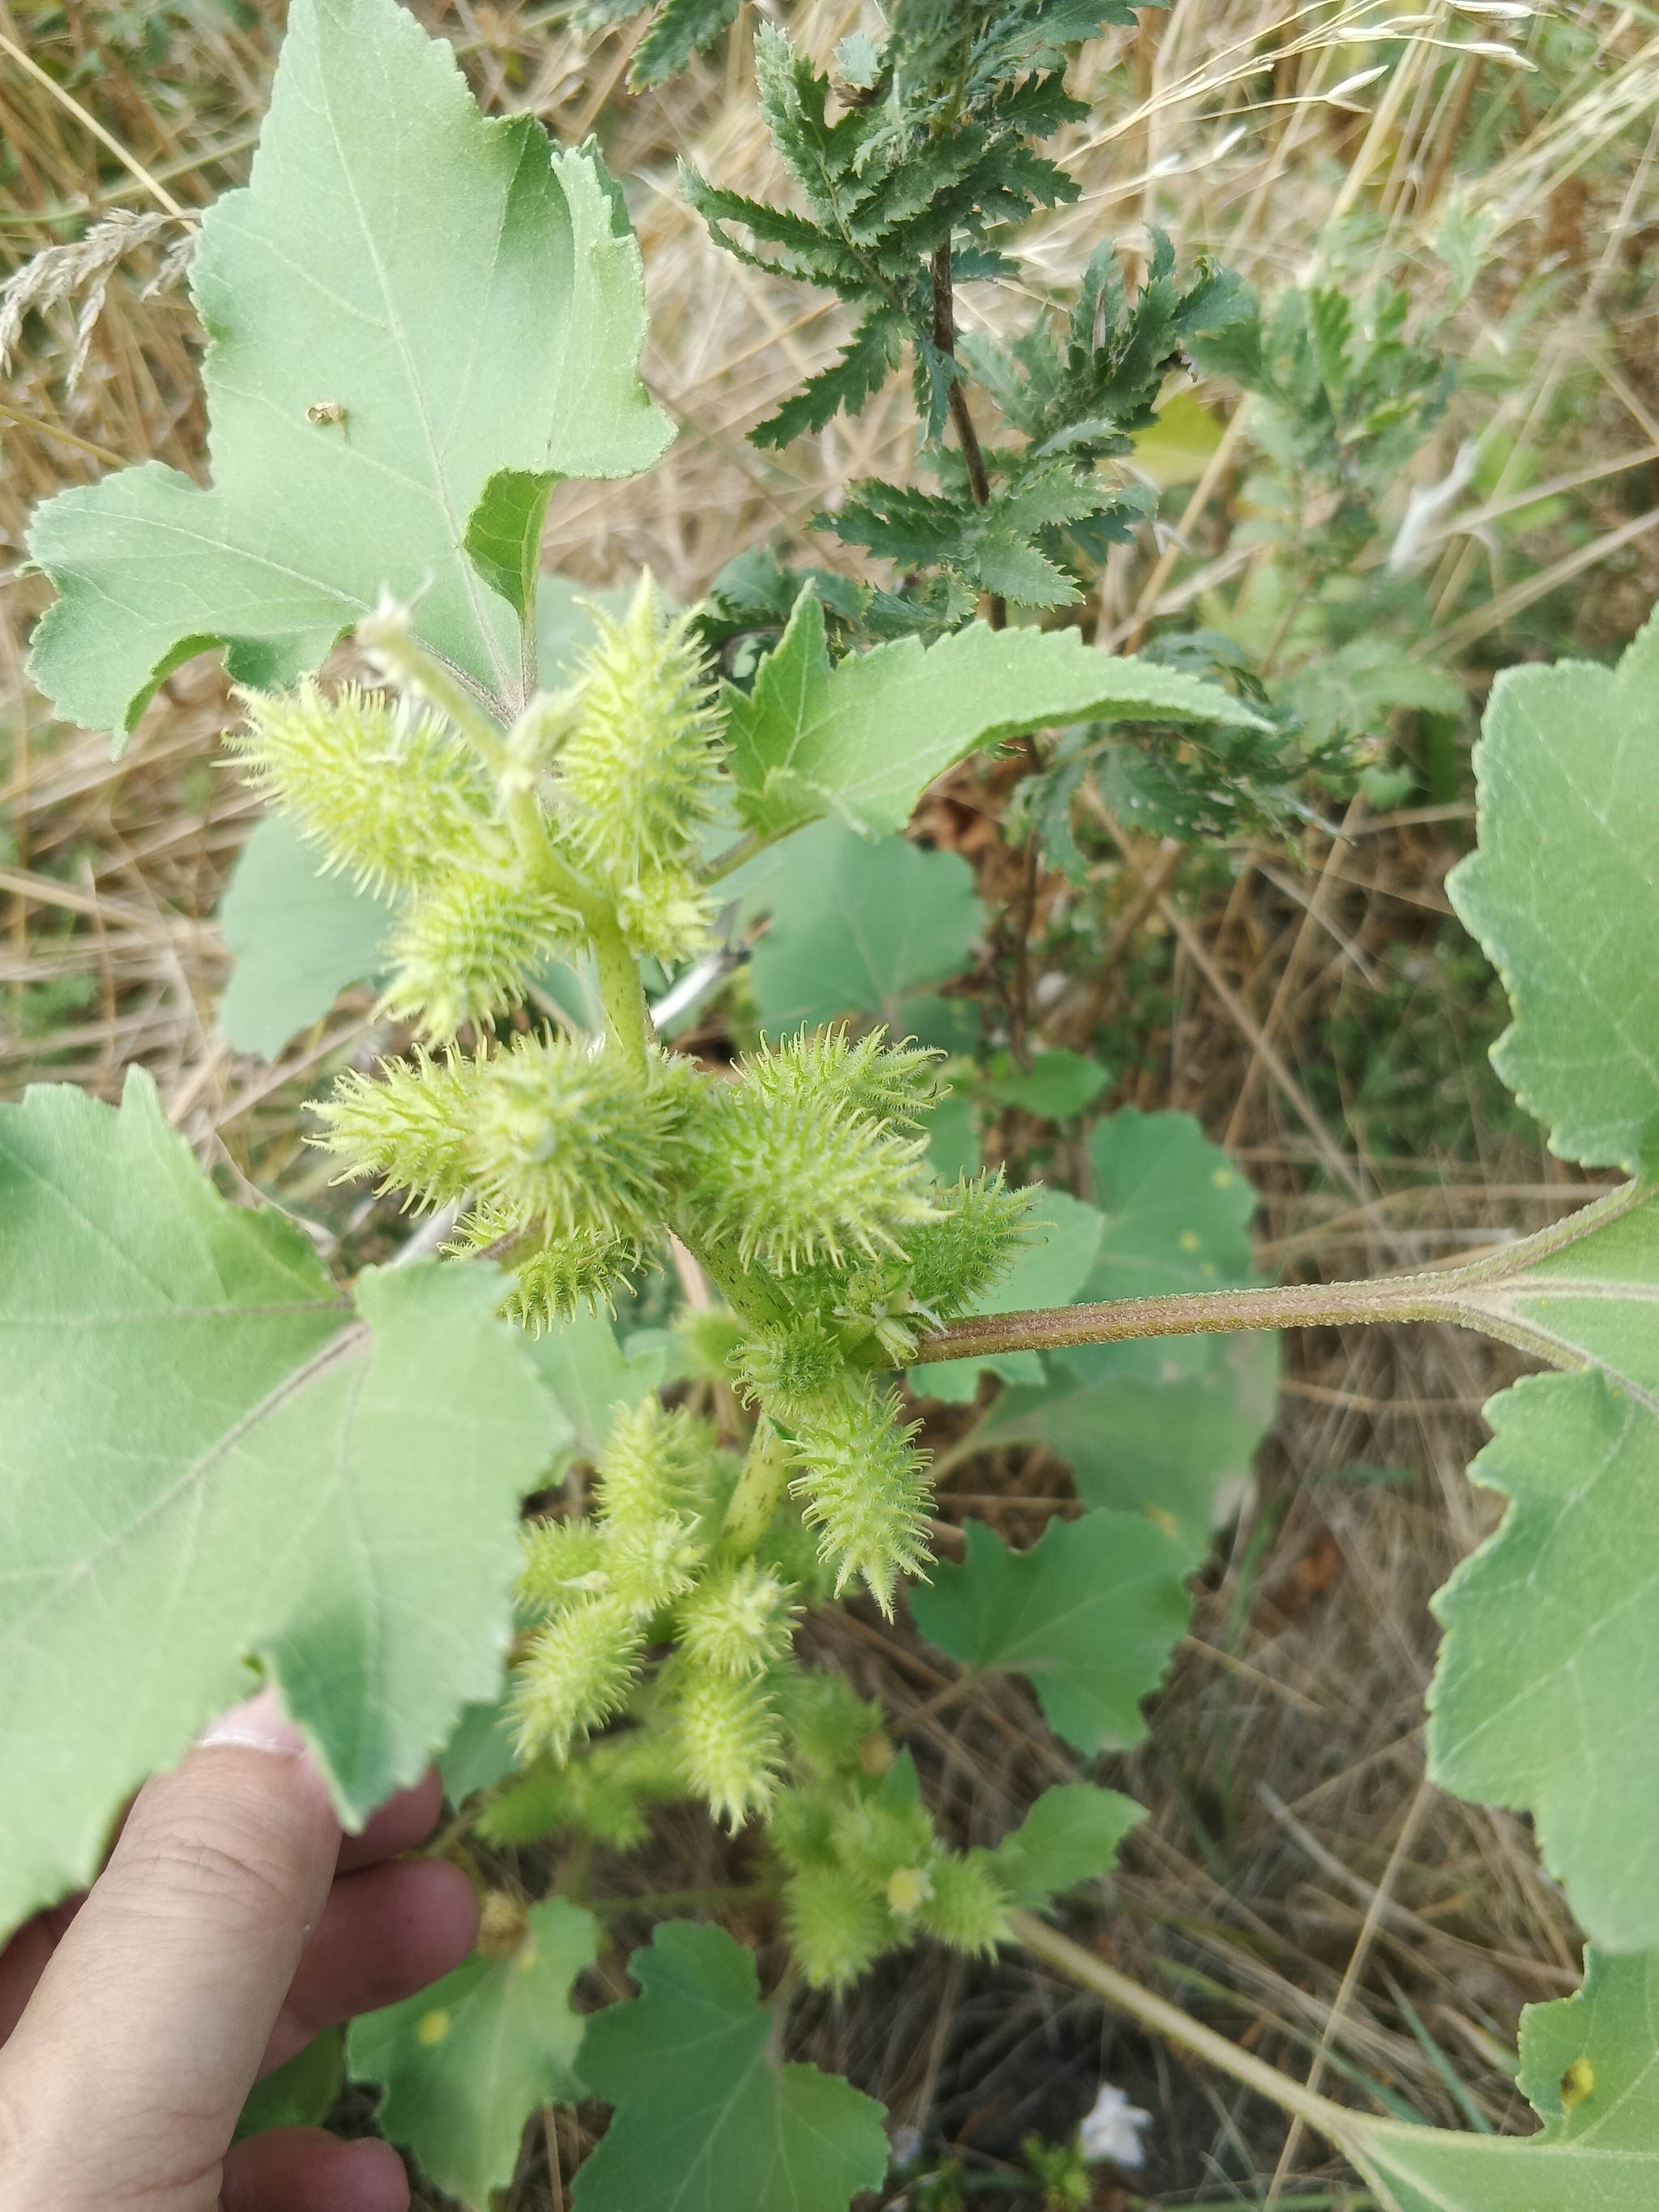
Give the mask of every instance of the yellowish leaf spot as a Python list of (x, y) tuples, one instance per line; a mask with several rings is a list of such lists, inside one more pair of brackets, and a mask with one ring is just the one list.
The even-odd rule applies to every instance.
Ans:
[(434, 2048), (443, 2041), (447, 2035), (451, 2023), (451, 2015), (445, 2008), (434, 2008), (422, 2015), (416, 2025), (416, 2034), (417, 2042), (424, 2048)]
[(1198, 1233), (1191, 1230), (1182, 1231), (1178, 1240), (1180, 1249), (1187, 1252), (1195, 1252), (1200, 1249), (1201, 1240)]
[(1179, 1525), (1174, 1516), (1166, 1510), (1150, 1504), (1143, 1507), (1146, 1516), (1156, 1526), (1172, 1537), (1178, 1537), (1180, 1534)]
[(537, 1966), (538, 1956), (538, 1948), (537, 1937), (532, 1932), (527, 1937), (519, 1954), (517, 1962), (520, 1972), (529, 1972)]
[(1218, 1167), (1212, 1170), (1211, 1179), (1213, 1186), (1218, 1188), (1226, 1188), (1231, 1187), (1234, 1180), (1233, 1172), (1227, 1167)]
[(1571, 2063), (1562, 2075), (1559, 2087), (1563, 2106), (1571, 2111), (1586, 2101), (1593, 2092), (1595, 2085), (1595, 2069), (1589, 2058), (1582, 2056)]
[(894, 1871), (888, 1880), (886, 1892), (890, 1907), (897, 1915), (908, 1917), (915, 1912), (924, 1899), (932, 1894), (933, 1884), (924, 1871), (915, 1868), (902, 1868)]

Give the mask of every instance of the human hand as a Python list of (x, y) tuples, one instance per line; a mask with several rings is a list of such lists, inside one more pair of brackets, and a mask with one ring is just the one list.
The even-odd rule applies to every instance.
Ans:
[(252, 2081), (295, 2054), (323, 2027), (402, 1998), (454, 1966), (471, 1948), (478, 1920), (472, 1888), (460, 1870), (441, 1861), (386, 1862), (422, 1840), (437, 1819), (441, 1795), (435, 1771), (382, 1807), (361, 1836), (342, 1838), (322, 1778), (268, 1692), (215, 1723), (178, 1769), (151, 1780), (136, 1799), (106, 1869), (88, 1893), (30, 1923), (0, 1954), (0, 2212), (404, 2212), (410, 2198), (401, 2160), (381, 2142), (344, 2142), (319, 2129), (276, 2129), (228, 2147)]

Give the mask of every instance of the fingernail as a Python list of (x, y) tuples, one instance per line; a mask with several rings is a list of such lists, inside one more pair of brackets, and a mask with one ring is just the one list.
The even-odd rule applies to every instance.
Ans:
[(197, 1740), (199, 1747), (236, 1747), (286, 1754), (301, 1753), (306, 1747), (302, 1732), (282, 1714), (273, 1691), (267, 1689), (216, 1718)]

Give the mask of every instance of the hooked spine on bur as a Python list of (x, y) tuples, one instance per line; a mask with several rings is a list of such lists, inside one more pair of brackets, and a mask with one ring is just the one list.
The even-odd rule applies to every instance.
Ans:
[[(804, 1789), (789, 1721), (802, 1678), (792, 1643), (803, 1603), (860, 1580), (890, 1614), (899, 1578), (927, 1569), (927, 1463), (879, 1370), (905, 1364), (922, 1332), (963, 1310), (1012, 1259), (1027, 1200), (990, 1176), (941, 1187), (925, 1158), (940, 1055), (881, 1032), (791, 1035), (711, 1073), (653, 1042), (636, 961), (694, 958), (708, 944), (712, 908), (702, 854), (720, 805), (721, 723), (688, 617), (668, 615), (647, 574), (620, 617), (595, 612), (595, 636), (563, 691), (538, 694), (504, 727), (411, 635), (406, 611), (384, 605), (358, 632), (386, 684), (243, 693), (246, 728), (235, 741), (251, 777), (335, 866), (398, 902), (381, 1010), (414, 1030), (408, 1054), (339, 1077), (312, 1141), (416, 1210), (464, 1206), (446, 1249), (491, 1254), (507, 1272), (501, 1312), (532, 1330), (611, 1304), (678, 1237), (725, 1297), (704, 1354), (757, 1419), (741, 1465), (708, 1424), (649, 1400), (612, 1422), (586, 1510), (529, 1527), (518, 1592), (525, 1632), (511, 1700), (522, 1754), (562, 1766), (592, 1733), (624, 1717), (690, 1790), (732, 1826)], [(933, 1872), (931, 1825), (918, 1809), (907, 1853), (857, 1877), (867, 1891), (838, 1950), (807, 1946), (830, 1980), (911, 1919), (945, 1912), (962, 1881)], [(604, 1036), (495, 1035), (551, 958), (592, 961), (606, 1014)], [(828, 1874), (816, 1863), (795, 1912), (809, 1926)]]

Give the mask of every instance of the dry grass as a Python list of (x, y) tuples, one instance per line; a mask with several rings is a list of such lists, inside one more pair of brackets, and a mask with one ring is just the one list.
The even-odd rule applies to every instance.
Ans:
[[(1500, 2063), (1522, 2003), (1573, 1986), (1577, 1937), (1520, 1820), (1447, 1800), (1423, 1785), (1422, 1698), (1435, 1647), (1426, 1597), (1495, 1518), (1462, 1474), (1509, 1356), (1447, 1331), (1385, 1331), (1287, 1341), (1285, 1389), (1250, 1503), (1217, 1559), (1146, 1749), (1105, 1771), (1152, 1808), (1086, 1939), (1293, 2069), (1386, 2088), (1443, 2124), (1525, 2125)], [(1553, 56), (1537, 76), (1443, 42), (1502, 27), (1425, 0), (1391, 75), (1331, 104), (1323, 95), (1372, 62), (1386, 10), (1317, 0), (1183, 0), (1091, 50), (1074, 79), (1098, 101), (1066, 150), (1084, 195), (1035, 233), (1034, 279), (1061, 294), (1103, 234), (1139, 250), (1153, 220), (1273, 286), (1332, 256), (1395, 261), (1423, 319), (1451, 298), (1447, 241), (1474, 240), (1481, 275), (1447, 326), (1465, 386), (1415, 473), (1443, 477), (1463, 438), (1493, 421), (1514, 442), (1497, 483), (1453, 507), (1460, 526), (1426, 544), (1437, 651), (1462, 665), (1477, 696), (1497, 661), (1536, 649), (1607, 649), (1636, 628), (1659, 583), (1659, 395), (1652, 285), (1659, 37), (1642, 12), (1594, 0), (1523, 29)], [(127, 1065), (152, 1069), (175, 1123), (228, 1175), (317, 1212), (325, 1204), (295, 1146), (297, 1100), (374, 1034), (359, 1000), (271, 1066), (232, 1055), (212, 1026), (226, 962), (211, 915), (252, 809), (213, 754), (226, 703), (217, 669), (197, 663), (169, 680), (120, 763), (100, 738), (54, 726), (20, 670), (42, 585), (16, 570), (28, 507), (119, 460), (203, 466), (193, 319), (162, 266), (196, 208), (243, 174), (272, 57), (276, 9), (246, 30), (201, 10), (156, 63), (112, 45), (106, 12), (0, 4), (0, 253), (14, 269), (123, 210), (165, 216), (43, 272), (0, 402), (5, 583), (0, 674), (0, 1096), (50, 1077), (112, 1096)], [(1407, 1267), (1551, 1218), (1580, 1191), (1503, 1105), (1482, 1056), (1500, 1011), (1449, 921), (1442, 879), (1469, 834), (1462, 798), (1285, 850), (1252, 845), (1216, 864), (1135, 846), (1098, 871), (1097, 894), (1121, 921), (1109, 1035), (1124, 1098), (1187, 1108), (1239, 1153), (1263, 1189), (1262, 1263), (1309, 1276)], [(558, 9), (454, 3), (422, 11), (457, 44), (487, 105), (532, 110), (566, 140), (598, 128), (635, 201), (654, 311), (647, 378), (684, 431), (667, 461), (634, 485), (563, 488), (550, 524), (550, 563), (603, 583), (647, 561), (684, 598), (757, 538), (796, 548), (810, 516), (852, 477), (908, 464), (904, 392), (781, 456), (757, 453), (742, 433), (837, 343), (838, 311), (714, 252), (674, 194), (678, 155), (750, 191), (779, 189), (747, 86), (746, 40), (659, 95), (626, 96), (627, 33), (573, 33)], [(1156, 2112), (1149, 2182), (1170, 2202), (1255, 2197), (1279, 2155), (1279, 2117), (1186, 2068), (1028, 1962), (973, 1970), (927, 1949), (886, 1966), (845, 2004), (802, 2003), (792, 2039), (975, 2162), (1007, 2160), (1027, 2128), (1063, 2136), (1107, 2074)], [(889, 1706), (959, 1835), (988, 1840), (1073, 1762), (1017, 1686), (950, 1694), (935, 1653), (853, 1608), (809, 1635)], [(1249, 591), (1237, 467), (1221, 467), (1182, 520), (1186, 549), (1123, 548), (1085, 617), (1109, 638), (1148, 613)], [(1032, 1455), (973, 1462), (954, 1481), (1012, 1535), (1033, 1534), (1069, 1491), (1063, 1470)], [(651, 1891), (728, 1879), (731, 1850), (686, 1814), (617, 1885)], [(532, 2130), (509, 2212), (544, 2212), (552, 2135)], [(788, 20), (823, 54), (860, 9), (808, 0)], [(1034, 963), (1063, 935), (1054, 884), (1034, 913)], [(43, 89), (27, 57), (76, 80), (69, 100)], [(567, 2175), (587, 2114), (558, 2123)], [(953, 818), (972, 821), (985, 794), (969, 779)], [(1056, 1038), (1079, 1017), (1075, 993), (1048, 1016)], [(994, 320), (1023, 303), (975, 292)], [(978, 854), (996, 889), (996, 840)]]

